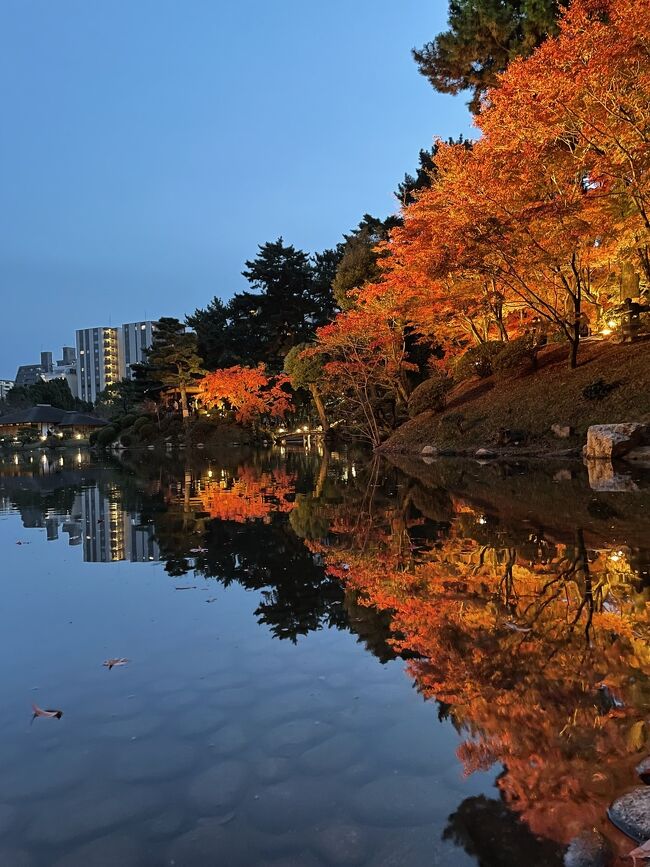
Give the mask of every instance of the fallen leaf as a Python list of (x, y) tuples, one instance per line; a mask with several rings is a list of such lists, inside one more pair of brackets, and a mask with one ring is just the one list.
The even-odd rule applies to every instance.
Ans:
[(650, 839), (640, 846), (630, 852), (626, 857), (631, 858), (636, 863), (637, 859), (644, 860), (650, 859)]
[(111, 658), (103, 662), (103, 666), (107, 667), (109, 670), (116, 666), (121, 666), (125, 665), (130, 661), (126, 658)]
[(50, 718), (54, 718), (59, 719), (63, 716), (63, 711), (56, 709), (42, 709), (35, 704), (32, 704), (33, 715), (32, 720), (37, 717)]

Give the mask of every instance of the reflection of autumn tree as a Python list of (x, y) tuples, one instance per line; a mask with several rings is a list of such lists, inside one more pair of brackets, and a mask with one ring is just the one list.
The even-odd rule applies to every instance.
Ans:
[[(515, 538), (489, 518), (466, 508), (455, 520), (449, 537), (419, 551), (410, 536), (410, 558), (406, 556), (401, 532), (393, 540), (375, 532), (369, 546), (366, 520), (345, 536), (349, 545), (329, 554), (330, 571), (370, 605), (391, 613), (395, 648), (416, 655), (408, 667), (423, 694), (448, 704), (455, 726), (467, 736), (458, 753), (467, 772), (502, 764), (506, 769), (497, 782), (507, 803), (524, 817), (533, 832), (563, 843), (587, 826), (606, 826), (605, 813), (608, 802), (634, 780), (632, 769), (648, 735), (643, 713), (650, 697), (650, 669), (648, 600), (635, 594), (622, 551), (588, 552), (580, 530), (571, 543), (555, 544), (530, 530), (527, 538)], [(341, 533), (351, 520), (344, 510), (332, 522), (332, 532)], [(385, 533), (390, 534), (391, 520), (384, 508)]]
[(203, 508), (211, 518), (241, 522), (258, 519), (267, 520), (272, 512), (289, 512), (293, 507), (292, 499), (294, 491), (295, 477), (282, 468), (273, 469), (269, 471), (258, 471), (248, 465), (239, 468), (234, 476), (229, 478), (225, 471), (220, 479), (208, 479), (201, 488), (200, 496)]

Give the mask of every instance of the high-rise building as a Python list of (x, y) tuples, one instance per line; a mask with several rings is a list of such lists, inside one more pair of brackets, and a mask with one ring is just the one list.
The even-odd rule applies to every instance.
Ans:
[(120, 329), (121, 362), (123, 367), (123, 378), (132, 379), (132, 372), (131, 365), (142, 363), (146, 360), (145, 352), (151, 346), (156, 323), (150, 320), (123, 324)]
[(126, 323), (118, 327), (101, 327), (78, 330), (76, 339), (77, 355), (76, 363), (77, 377), (77, 396), (83, 400), (94, 402), (101, 391), (124, 378), (130, 379), (132, 375), (131, 365), (144, 362), (146, 358), (145, 352), (151, 345), (156, 322), (148, 321)]
[(96, 327), (77, 330), (76, 335), (77, 358), (76, 362), (77, 376), (77, 396), (86, 401), (95, 402), (99, 394), (107, 387), (119, 381), (123, 375), (123, 369), (120, 362), (120, 348), (119, 329), (115, 327)]
[(14, 381), (6, 379), (0, 379), (0, 400), (5, 400), (8, 393), (14, 385)]
[(76, 351), (74, 347), (66, 346), (62, 346), (62, 358), (56, 363), (61, 366), (75, 365), (76, 361)]
[(41, 366), (44, 373), (51, 373), (53, 368), (53, 356), (52, 352), (41, 352), (40, 356), (41, 358)]

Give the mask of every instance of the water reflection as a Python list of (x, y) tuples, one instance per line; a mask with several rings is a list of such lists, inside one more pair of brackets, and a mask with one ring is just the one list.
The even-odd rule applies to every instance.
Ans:
[[(439, 720), (457, 732), (456, 761), (464, 774), (496, 778), (496, 797), (481, 788), (459, 799), (457, 781), (449, 783), (438, 824), (426, 818), (441, 797), (441, 753), (429, 758), (421, 727), (415, 735), (372, 678), (354, 683), (355, 693), (370, 689), (376, 722), (394, 735), (375, 734), (370, 721), (354, 731), (373, 754), (373, 771), (359, 765), (358, 777), (336, 772), (335, 783), (353, 794), (350, 811), (369, 828), (426, 826), (427, 834), (399, 832), (375, 857), (350, 855), (351, 863), (431, 863), (431, 851), (439, 852), (439, 864), (560, 865), (564, 845), (585, 830), (599, 828), (620, 855), (632, 846), (606, 822), (608, 803), (636, 783), (634, 767), (650, 748), (648, 717), (650, 705), (650, 496), (640, 487), (628, 493), (593, 492), (583, 468), (502, 466), (450, 461), (389, 464), (340, 453), (231, 451), (224, 454), (157, 457), (127, 454), (100, 467), (86, 455), (0, 462), (1, 511), (19, 513), (24, 528), (44, 528), (50, 542), (62, 535), (83, 553), (83, 562), (161, 562), (170, 577), (192, 576), (192, 587), (240, 588), (256, 595), (252, 615), (271, 637), (297, 644), (314, 633), (351, 633), (381, 664), (402, 659), (418, 693), (435, 709)], [(307, 737), (303, 746), (283, 741), (278, 758), (304, 761), (302, 750), (317, 749)], [(355, 709), (346, 698), (327, 737), (335, 738)], [(319, 797), (294, 780), (292, 792), (319, 812)], [(333, 856), (310, 851), (308, 863), (328, 863)], [(355, 765), (346, 741), (342, 768)], [(295, 797), (284, 790), (285, 808), (295, 809)], [(327, 676), (344, 681), (350, 674), (342, 669)], [(265, 826), (253, 807), (257, 829)]]

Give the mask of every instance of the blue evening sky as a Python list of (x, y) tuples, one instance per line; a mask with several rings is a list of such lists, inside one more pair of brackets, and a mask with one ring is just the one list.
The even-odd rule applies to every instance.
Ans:
[(418, 73), (409, 53), (446, 26), (447, 0), (109, 0), (2, 0), (0, 7), (0, 102), (3, 117), (0, 141), (0, 295), (2, 302), (0, 376), (13, 378), (18, 363), (37, 363), (39, 351), (74, 343), (74, 329), (166, 315), (184, 316), (216, 295), (226, 298), (246, 284), (239, 271), (261, 243), (279, 236), (310, 252), (331, 246), (367, 212), (382, 216), (396, 209), (392, 193), (405, 172), (415, 169), (419, 149), (438, 137), (473, 132), (464, 99), (438, 95)]

